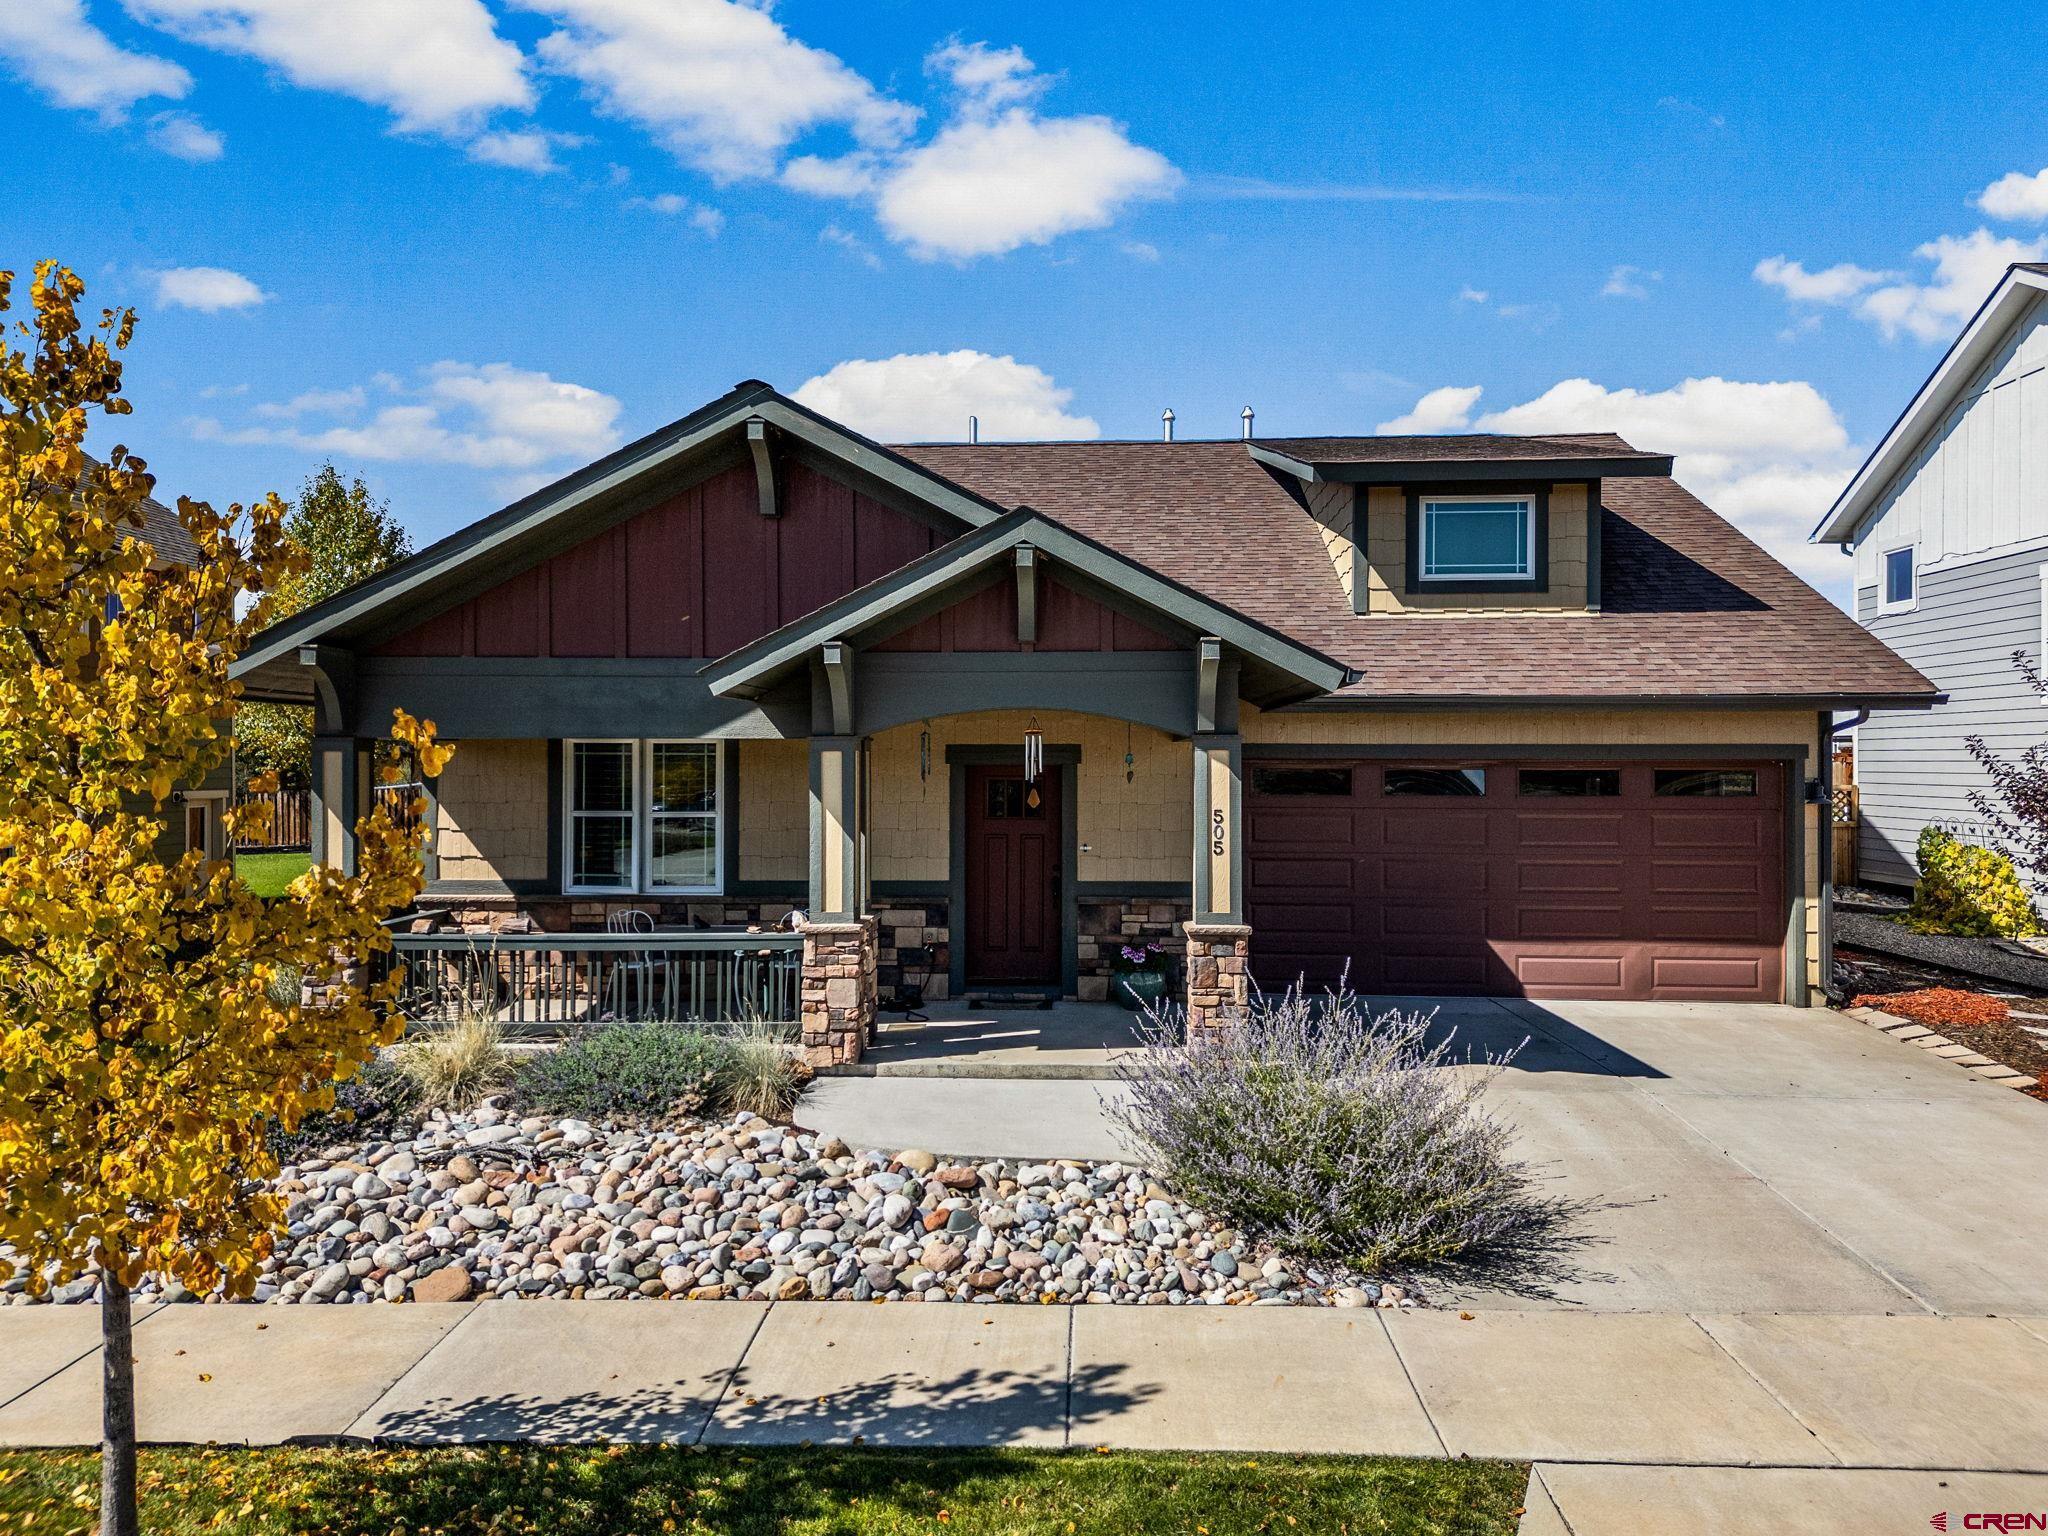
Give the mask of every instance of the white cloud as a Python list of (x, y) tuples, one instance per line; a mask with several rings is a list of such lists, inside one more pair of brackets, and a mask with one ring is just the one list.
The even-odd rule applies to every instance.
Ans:
[(1612, 268), (1601, 290), (1601, 296), (1646, 300), (1650, 297), (1650, 285), (1661, 282), (1663, 273), (1627, 264), (1621, 264)]
[(496, 110), (529, 111), (535, 99), (521, 50), (498, 34), (491, 11), (479, 0), (207, 0), (121, 0), (138, 20), (198, 45), (261, 60), (299, 87), (331, 91), (391, 110), (400, 130), (468, 137)]
[(986, 113), (1027, 103), (1041, 94), (1051, 82), (1036, 72), (1035, 67), (1019, 46), (997, 49), (982, 42), (963, 43), (957, 36), (931, 52), (924, 61), (927, 73), (945, 77), (957, 92), (977, 110)]
[(1165, 157), (1132, 141), (1121, 126), (1103, 116), (1041, 117), (1030, 104), (1049, 85), (1019, 48), (998, 49), (954, 39), (927, 57), (927, 71), (948, 80), (954, 94), (952, 116), (934, 138), (895, 157), (880, 175), (876, 210), (883, 229), (921, 258), (964, 260), (1046, 243), (1073, 231), (1108, 227), (1131, 202), (1173, 193), (1184, 179)]
[[(621, 402), (608, 394), (505, 363), (475, 364), (440, 362), (422, 371), (414, 385), (379, 375), (378, 387), (403, 391), (404, 402), (381, 407), (362, 425), (335, 425), (313, 430), (298, 426), (228, 428), (208, 417), (191, 422), (191, 431), (202, 439), (241, 444), (279, 444), (310, 452), (374, 460), (449, 463), (490, 470), (529, 471), (555, 460), (594, 458), (617, 444)], [(364, 390), (314, 391), (283, 404), (256, 410), (274, 419), (352, 411), (364, 401)]]
[(83, 0), (6, 0), (0, 7), (0, 56), (14, 73), (61, 107), (95, 112), (108, 121), (119, 121), (136, 102), (149, 97), (183, 98), (193, 86), (190, 73), (171, 61), (123, 49), (88, 19)]
[(964, 440), (970, 414), (979, 418), (983, 439), (1093, 439), (1101, 434), (1094, 419), (1068, 412), (1073, 391), (1057, 385), (1049, 374), (1014, 358), (965, 349), (945, 353), (900, 354), (886, 359), (846, 361), (807, 381), (793, 393), (796, 401), (881, 441)]
[[(1474, 430), (1518, 434), (1601, 431), (1618, 433), (1640, 449), (1674, 454), (1674, 477), (1784, 563), (1841, 602), (1846, 589), (1847, 567), (1834, 550), (1807, 544), (1806, 535), (1842, 487), (1855, 461), (1846, 429), (1830, 402), (1812, 384), (1801, 381), (1755, 382), (1706, 377), (1687, 379), (1667, 390), (1610, 389), (1583, 378), (1563, 381), (1528, 402), (1479, 416), (1470, 424)], [(1440, 390), (1424, 398), (1415, 415), (1433, 398), (1457, 392)]]
[(561, 23), (538, 47), (547, 65), (578, 80), (602, 111), (641, 125), (681, 161), (722, 180), (772, 175), (783, 151), (806, 132), (825, 125), (844, 126), (861, 145), (886, 147), (899, 142), (915, 122), (915, 110), (885, 97), (837, 56), (798, 41), (761, 6), (726, 0), (515, 0)]
[(362, 408), (366, 404), (367, 392), (361, 385), (342, 389), (314, 389), (306, 391), (288, 401), (277, 403), (263, 403), (254, 407), (256, 414), (275, 419), (294, 419), (308, 414), (323, 415), (347, 414)]
[(1459, 302), (1483, 305), (1489, 301), (1490, 295), (1488, 291), (1468, 284), (1461, 287), (1457, 296)]
[(157, 303), (164, 308), (183, 308), (208, 313), (253, 308), (266, 302), (272, 297), (246, 276), (228, 269), (202, 266), (165, 269), (155, 273)]
[(563, 168), (554, 156), (555, 149), (579, 147), (589, 141), (579, 135), (526, 128), (487, 132), (471, 140), (465, 147), (467, 157), (477, 162), (544, 175), (560, 172)]
[(1918, 248), (1915, 254), (1936, 264), (1932, 279), (1924, 284), (1903, 282), (1876, 289), (1865, 296), (1857, 307), (1860, 315), (1878, 326), (1889, 340), (1903, 331), (1924, 342), (1946, 340), (1980, 306), (2011, 263), (2038, 260), (2048, 251), (2048, 237), (2027, 241), (1997, 236), (1982, 228), (1965, 237), (1943, 236)]
[(1916, 248), (1915, 255), (1935, 268), (1926, 282), (1915, 282), (1897, 273), (1873, 271), (1846, 262), (1815, 273), (1781, 256), (1760, 261), (1752, 274), (1758, 281), (1780, 289), (1794, 302), (1845, 307), (1892, 339), (1904, 333), (1924, 342), (1945, 341), (1987, 297), (2010, 263), (2037, 260), (2048, 251), (2048, 236), (2029, 241), (1997, 236), (1982, 227), (1968, 236), (1941, 236)]
[(2032, 175), (2021, 172), (2009, 173), (1986, 187), (1976, 200), (1977, 206), (1989, 216), (2003, 220), (2040, 222), (2048, 219), (2048, 167)]
[(208, 127), (192, 114), (181, 111), (166, 111), (155, 114), (149, 121), (146, 137), (155, 148), (176, 158), (195, 163), (217, 161), (225, 154), (224, 135)]
[(859, 236), (834, 223), (826, 225), (819, 233), (819, 242), (837, 246), (871, 270), (879, 270), (882, 265), (881, 259)]
[(1432, 434), (1463, 430), (1469, 425), (1471, 412), (1482, 394), (1482, 386), (1446, 386), (1431, 391), (1424, 395), (1409, 412), (1379, 424), (1376, 432), (1388, 435)]
[(818, 196), (853, 197), (872, 191), (878, 181), (878, 165), (875, 155), (857, 151), (834, 158), (805, 155), (794, 157), (783, 168), (779, 178), (783, 185), (792, 190)]
[(726, 216), (717, 208), (696, 203), (680, 193), (665, 192), (648, 196), (637, 196), (626, 199), (626, 206), (646, 210), (668, 217), (686, 216), (691, 226), (708, 237), (715, 238), (723, 231)]
[(1147, 263), (1156, 263), (1162, 258), (1158, 248), (1149, 242), (1134, 240), (1127, 240), (1119, 243), (1119, 251), (1135, 260)]
[(1870, 288), (1894, 278), (1898, 274), (1868, 269), (1845, 262), (1820, 271), (1808, 271), (1802, 263), (1778, 256), (1759, 261), (1751, 274), (1755, 280), (1781, 290), (1788, 299), (1798, 302), (1837, 305), (1846, 303)]

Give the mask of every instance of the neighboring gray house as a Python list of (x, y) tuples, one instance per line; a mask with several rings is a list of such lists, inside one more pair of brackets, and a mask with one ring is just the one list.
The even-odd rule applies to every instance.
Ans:
[(1988, 782), (1964, 743), (1975, 734), (1996, 750), (2015, 752), (2043, 739), (2048, 709), (2025, 685), (2011, 662), (2015, 650), (2042, 659), (2048, 594), (2048, 264), (2013, 265), (1815, 531), (1814, 541), (1841, 543), (1855, 556), (1855, 617), (1944, 691), (1946, 702), (1929, 713), (1875, 715), (1856, 730), (1856, 772), (1861, 804), (1860, 874), (1877, 883), (1910, 884), (1915, 877), (1914, 847), (1922, 827), (1937, 824), (1969, 840), (1981, 840), (1987, 828), (1967, 797)]

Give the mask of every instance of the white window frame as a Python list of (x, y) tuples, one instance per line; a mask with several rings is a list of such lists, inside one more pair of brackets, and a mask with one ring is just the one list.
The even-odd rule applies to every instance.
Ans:
[[(1508, 493), (1420, 495), (1415, 535), (1419, 543), (1415, 568), (1420, 583), (1534, 583), (1538, 580), (1537, 557), (1536, 497), (1530, 493)], [(1434, 508), (1481, 504), (1520, 503), (1523, 521), (1523, 545), (1527, 567), (1518, 573), (1482, 572), (1432, 573), (1430, 569), (1431, 544), (1430, 535), (1431, 515)]]
[[(642, 742), (640, 817), (642, 824), (640, 882), (643, 893), (666, 896), (721, 895), (723, 888), (723, 830), (725, 753), (718, 740), (703, 738), (652, 738)], [(713, 876), (711, 883), (703, 886), (657, 885), (653, 877), (653, 824), (657, 813), (653, 810), (654, 754), (659, 746), (709, 746), (713, 765), (713, 807), (708, 816), (713, 834), (711, 847)], [(706, 820), (706, 812), (661, 812), (663, 816)]]
[[(1878, 589), (1878, 613), (1884, 614), (1910, 611), (1918, 606), (1920, 573), (1917, 560), (1917, 546), (1914, 542), (1894, 545), (1880, 550), (1877, 563)], [(1905, 600), (1893, 601), (1889, 595), (1889, 568), (1892, 557), (1902, 553), (1908, 556), (1911, 593)]]
[[(724, 894), (726, 755), (720, 740), (707, 738), (565, 738), (562, 743), (563, 760), (562, 861), (564, 894), (669, 897), (707, 896)], [(705, 886), (658, 885), (653, 882), (653, 757), (656, 746), (698, 745), (711, 747), (714, 769), (714, 808), (708, 817), (712, 825), (713, 881)], [(575, 824), (579, 817), (618, 816), (620, 812), (602, 811), (579, 812), (576, 808), (576, 747), (583, 745), (622, 746), (631, 748), (632, 781), (629, 810), (633, 841), (630, 876), (626, 884), (579, 884), (575, 878)]]

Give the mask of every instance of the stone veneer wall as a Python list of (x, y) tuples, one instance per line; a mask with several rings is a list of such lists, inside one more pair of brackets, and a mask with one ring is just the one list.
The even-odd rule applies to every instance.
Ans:
[(805, 924), (800, 989), (800, 1030), (806, 1059), (813, 1068), (858, 1064), (877, 1008), (877, 922), (873, 916), (851, 923)]
[(1079, 902), (1077, 997), (1085, 1002), (1107, 1000), (1116, 953), (1122, 945), (1156, 944), (1173, 957), (1175, 965), (1184, 965), (1187, 949), (1184, 926), (1191, 915), (1190, 901), (1139, 897), (1080, 897)]
[(932, 951), (928, 965), (909, 968), (912, 983), (922, 982), (924, 999), (929, 1002), (945, 1001), (950, 995), (951, 930), (949, 924), (949, 902), (944, 896), (915, 899), (877, 899), (877, 977), (879, 992), (886, 1006), (895, 1000), (906, 969), (900, 957), (904, 949), (923, 947)]
[(1243, 1020), (1249, 1000), (1251, 980), (1248, 965), (1251, 928), (1241, 925), (1189, 925), (1186, 930), (1190, 956), (1187, 978), (1187, 1031), (1191, 1039), (1202, 1031), (1220, 1029)]

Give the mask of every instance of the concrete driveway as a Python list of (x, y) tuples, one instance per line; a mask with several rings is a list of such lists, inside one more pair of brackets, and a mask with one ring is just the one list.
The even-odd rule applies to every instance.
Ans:
[(1461, 1294), (1488, 1307), (1571, 1305), (1624, 1311), (2035, 1314), (2048, 1307), (2048, 1276), (2039, 1238), (2048, 1209), (2039, 1170), (2048, 1165), (2048, 1107), (1830, 1011), (1751, 1005), (1534, 1002), (1420, 999), (1465, 1044), (1498, 1051), (1529, 1041), (1488, 1092), (1488, 1102), (1517, 1128), (1522, 1153), (1543, 1167), (1551, 1190), (1601, 1202), (1582, 1225), (1595, 1240), (1570, 1257), (1570, 1274), (1548, 1285), (1474, 1288)]
[[(1567, 1256), (1558, 1272), (1433, 1293), (1485, 1307), (1568, 1307), (1611, 1311), (1877, 1313), (2048, 1315), (2048, 1275), (2039, 1234), (2048, 1227), (2048, 1107), (1828, 1010), (1751, 1005), (1531, 1002), (1512, 999), (1379, 998), (1374, 1006), (1431, 1009), (1459, 1050), (1521, 1051), (1489, 1089), (1488, 1102), (1517, 1129), (1518, 1147), (1554, 1192), (1600, 1202), (1579, 1225), (1589, 1240)], [(1126, 1153), (1100, 1109), (1114, 1082), (999, 1080), (954, 1074), (945, 1078), (840, 1078), (818, 1083), (797, 1118), (861, 1144), (1021, 1157), (1110, 1157)]]

